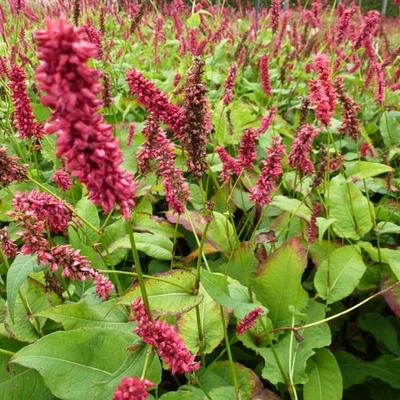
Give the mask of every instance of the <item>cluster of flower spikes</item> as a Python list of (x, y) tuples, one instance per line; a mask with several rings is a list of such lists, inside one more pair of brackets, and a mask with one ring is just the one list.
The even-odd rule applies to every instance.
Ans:
[(26, 80), (26, 75), (22, 66), (12, 63), (10, 73), (9, 72), (10, 81), (9, 85), (14, 106), (14, 122), (21, 138), (29, 138), (33, 137), (39, 139), (44, 136), (44, 128), (42, 124), (36, 122), (33, 113), (29, 98), (27, 93)]
[(14, 211), (9, 213), (13, 218), (24, 230), (17, 235), (22, 238), (23, 244), (21, 251), (24, 254), (36, 254), (38, 263), (49, 266), (52, 272), (62, 269), (61, 275), (64, 277), (69, 277), (72, 281), (77, 280), (83, 281), (87, 279), (92, 279), (95, 284), (97, 293), (103, 300), (107, 299), (113, 287), (112, 283), (92, 267), (89, 261), (76, 250), (68, 245), (61, 245), (52, 247), (44, 235), (44, 231), (48, 228), (52, 233), (64, 232), (67, 228), (72, 216), (63, 202), (45, 193), (34, 191), (28, 192), (16, 192), (13, 201), (13, 205)]
[(239, 321), (236, 327), (236, 332), (240, 335), (244, 334), (247, 331), (255, 326), (258, 319), (263, 313), (265, 311), (260, 307), (256, 307), (251, 311), (242, 319)]
[(145, 78), (140, 72), (134, 68), (127, 72), (126, 77), (130, 90), (131, 94), (136, 95), (137, 100), (150, 112), (164, 123), (175, 135), (179, 136), (183, 121), (183, 115), (182, 110), (180, 107), (170, 103), (166, 94), (159, 89), (150, 81)]
[(311, 149), (312, 142), (318, 134), (318, 130), (312, 125), (307, 124), (301, 126), (298, 131), (292, 145), (290, 155), (289, 153), (288, 162), (291, 167), (297, 169), (300, 173), (303, 176), (312, 174), (314, 171), (314, 166), (312, 161), (308, 157), (309, 153)]
[(277, 183), (282, 173), (281, 159), (285, 153), (285, 148), (279, 136), (275, 136), (272, 140), (272, 145), (266, 149), (266, 156), (262, 163), (262, 170), (260, 176), (251, 190), (250, 199), (260, 206), (270, 204), (271, 200), (271, 194), (276, 188)]
[(335, 41), (336, 45), (340, 45), (344, 41), (347, 36), (350, 27), (350, 23), (354, 14), (358, 10), (354, 3), (350, 7), (345, 9), (344, 3), (340, 3), (337, 9), (338, 18), (334, 29), (335, 35)]
[(380, 13), (375, 10), (370, 10), (367, 14), (364, 20), (364, 23), (358, 35), (353, 42), (353, 49), (356, 50), (360, 48), (364, 43), (366, 41), (370, 41), (371, 37), (375, 34), (379, 26), (380, 18)]
[(330, 125), (330, 121), (335, 109), (335, 102), (336, 96), (335, 89), (332, 83), (330, 76), (329, 59), (327, 55), (323, 54), (319, 54), (315, 56), (313, 63), (313, 68), (317, 74), (317, 79), (309, 81), (310, 93), (309, 97), (311, 105), (314, 107), (316, 116), (320, 122), (327, 126)]
[(34, 36), (39, 46), (39, 57), (41, 64), (37, 70), (37, 79), (40, 85), (40, 89), (47, 93), (42, 98), (42, 103), (50, 107), (53, 111), (50, 124), (48, 128), (48, 132), (58, 132), (57, 145), (57, 155), (64, 158), (66, 168), (83, 183), (87, 186), (90, 199), (103, 208), (106, 213), (112, 210), (116, 203), (120, 206), (121, 212), (127, 220), (130, 215), (130, 211), (134, 204), (136, 186), (130, 173), (120, 168), (122, 161), (122, 153), (119, 147), (119, 141), (113, 137), (112, 126), (106, 123), (99, 111), (102, 102), (96, 97), (101, 91), (101, 85), (97, 82), (101, 73), (87, 66), (88, 59), (96, 55), (96, 47), (85, 41), (83, 29), (71, 26), (63, 18), (57, 21), (47, 20), (47, 30), (37, 31)]
[(191, 354), (178, 334), (174, 327), (161, 320), (154, 320), (150, 319), (140, 297), (138, 297), (132, 304), (133, 315), (132, 320), (137, 322), (134, 332), (143, 339), (143, 341), (153, 346), (157, 352), (158, 356), (162, 358), (164, 362), (170, 366), (172, 374), (192, 373), (200, 367), (200, 363), (195, 361), (195, 356)]
[(206, 149), (210, 127), (207, 101), (205, 96), (206, 90), (205, 86), (202, 82), (202, 78), (204, 65), (204, 61), (199, 59), (195, 59), (187, 77), (187, 82), (184, 89), (185, 93), (182, 108), (184, 117), (179, 137), (182, 143), (183, 147), (187, 153), (187, 162), (188, 170), (193, 178), (198, 179), (207, 171), (208, 166), (206, 158), (207, 154)]
[(338, 102), (342, 105), (342, 114), (343, 114), (341, 127), (339, 128), (339, 132), (343, 135), (347, 134), (349, 136), (354, 140), (356, 140), (361, 136), (360, 129), (360, 122), (357, 117), (360, 107), (352, 98), (347, 95), (345, 90), (343, 77), (338, 76), (335, 82), (335, 84)]
[(189, 189), (181, 170), (175, 166), (175, 160), (172, 143), (168, 138), (165, 131), (160, 128), (155, 116), (150, 115), (142, 132), (143, 135), (147, 140), (138, 151), (136, 157), (139, 170), (143, 174), (152, 169), (152, 161), (156, 161), (157, 174), (162, 178), (165, 191), (166, 200), (171, 208), (176, 212), (180, 214), (184, 212), (186, 204), (189, 198)]
[(18, 159), (16, 156), (8, 156), (6, 147), (0, 147), (0, 186), (7, 186), (14, 182), (20, 182), (26, 180), (27, 176), (27, 165), (17, 163)]
[(122, 379), (113, 395), (113, 400), (146, 400), (148, 396), (148, 390), (154, 386), (154, 383), (146, 379), (141, 379), (136, 376), (132, 377), (127, 376)]
[(260, 127), (257, 129), (250, 128), (245, 131), (241, 139), (238, 158), (236, 159), (229, 155), (226, 149), (218, 146), (216, 150), (223, 164), (223, 167), (221, 175), (222, 180), (225, 181), (229, 180), (230, 175), (239, 175), (247, 168), (252, 168), (257, 155), (256, 150), (256, 141), (260, 135), (266, 132), (272, 123), (277, 111), (276, 108), (272, 108), (266, 116), (262, 119)]

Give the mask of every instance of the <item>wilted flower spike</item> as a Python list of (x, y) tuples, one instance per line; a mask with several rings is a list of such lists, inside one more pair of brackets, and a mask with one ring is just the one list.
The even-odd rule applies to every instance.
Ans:
[(8, 258), (12, 259), (16, 257), (17, 253), (17, 247), (15, 243), (11, 240), (10, 240), (8, 231), (7, 227), (0, 229), (0, 248), (6, 256)]
[(262, 86), (263, 90), (266, 95), (271, 96), (272, 94), (270, 79), (269, 74), (269, 59), (267, 55), (263, 55), (260, 59), (259, 63), (259, 67)]
[(200, 363), (195, 361), (195, 357), (189, 351), (175, 329), (164, 321), (160, 320), (150, 320), (139, 296), (132, 304), (133, 315), (132, 319), (137, 322), (134, 332), (146, 342), (154, 347), (158, 355), (162, 358), (164, 362), (170, 366), (172, 374), (180, 374), (193, 372), (200, 367)]
[(312, 142), (318, 133), (317, 129), (311, 125), (304, 125), (299, 128), (296, 137), (293, 142), (290, 154), (288, 159), (289, 165), (293, 168), (297, 169), (302, 175), (310, 175), (314, 170), (314, 166), (312, 162), (308, 157), (311, 149)]
[(202, 78), (204, 71), (204, 61), (199, 59), (195, 59), (189, 72), (185, 89), (185, 94), (182, 108), (184, 117), (181, 131), (179, 136), (182, 142), (183, 146), (187, 153), (187, 162), (188, 170), (194, 179), (200, 179), (207, 170), (208, 166), (206, 158), (207, 154), (206, 148), (208, 140), (209, 123), (208, 118), (208, 110), (207, 101), (205, 96), (206, 92), (205, 86), (202, 82)]
[(251, 190), (250, 197), (251, 200), (261, 207), (270, 203), (271, 201), (271, 194), (276, 189), (276, 185), (282, 173), (281, 160), (285, 152), (285, 146), (281, 143), (281, 139), (278, 135), (272, 138), (272, 145), (266, 149), (266, 156), (262, 163), (262, 170), (260, 176)]
[(47, 94), (41, 99), (43, 104), (50, 107), (53, 111), (49, 132), (59, 132), (57, 140), (57, 156), (65, 158), (65, 167), (83, 183), (87, 186), (90, 199), (95, 203), (100, 205), (106, 213), (110, 212), (117, 202), (125, 219), (130, 217), (130, 211), (134, 205), (135, 191), (136, 185), (131, 174), (119, 167), (122, 162), (122, 153), (119, 147), (119, 141), (113, 137), (112, 126), (106, 123), (99, 111), (102, 102), (97, 97), (101, 92), (102, 88), (98, 81), (101, 73), (87, 66), (88, 59), (96, 55), (96, 47), (84, 40), (84, 31), (80, 28), (75, 28), (62, 19), (58, 21), (48, 20), (46, 30), (36, 32), (34, 36), (39, 46), (39, 57), (41, 64), (37, 70), (37, 78), (41, 88)]
[(233, 98), (233, 91), (235, 84), (236, 77), (237, 71), (237, 66), (238, 65), (234, 64), (229, 67), (228, 74), (224, 82), (224, 92), (223, 101), (225, 105), (229, 105), (232, 102)]
[(321, 207), (320, 203), (315, 203), (312, 210), (311, 218), (308, 230), (308, 240), (310, 244), (316, 241), (318, 231), (317, 222), (316, 218), (320, 215)]
[(247, 331), (256, 325), (257, 319), (262, 315), (264, 311), (261, 307), (256, 307), (250, 312), (241, 320), (238, 323), (236, 329), (237, 333), (240, 335), (244, 334)]
[(0, 186), (7, 186), (14, 182), (19, 182), (27, 180), (27, 166), (23, 164), (20, 164), (17, 162), (18, 158), (14, 156), (8, 156), (6, 147), (0, 147)]
[(129, 377), (127, 376), (122, 379), (113, 395), (113, 400), (146, 400), (148, 396), (148, 390), (154, 386), (154, 383), (146, 379), (143, 380), (136, 376), (134, 377)]

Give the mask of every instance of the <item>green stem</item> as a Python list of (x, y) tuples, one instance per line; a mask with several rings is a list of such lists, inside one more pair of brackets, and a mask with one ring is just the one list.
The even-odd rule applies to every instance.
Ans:
[(146, 374), (149, 364), (150, 357), (152, 354), (152, 346), (150, 345), (148, 345), (146, 351), (146, 355), (142, 372), (140, 379), (142, 380), (145, 378)]
[(205, 355), (204, 353), (205, 343), (204, 338), (203, 327), (201, 323), (200, 308), (199, 304), (198, 306), (197, 304), (195, 308), (196, 312), (196, 318), (198, 330), (199, 349), (199, 353), (201, 357), (203, 367), (206, 367)]
[(221, 306), (220, 305), (221, 319), (223, 327), (225, 343), (229, 361), (231, 367), (232, 377), (235, 389), (236, 394), (236, 398), (237, 400), (241, 400), (240, 391), (237, 378), (236, 373), (234, 362), (232, 355), (227, 329), (225, 321), (225, 317), (223, 307)]
[(131, 221), (126, 221), (127, 230), (131, 246), (131, 249), (135, 265), (137, 272), (137, 276), (142, 297), (145, 308), (148, 315), (151, 320), (151, 311), (150, 307), (147, 293), (146, 289), (142, 270), (138, 253), (136, 246), (134, 237), (131, 225)]
[(12, 356), (16, 355), (15, 354), (15, 353), (4, 349), (0, 348), (0, 353)]

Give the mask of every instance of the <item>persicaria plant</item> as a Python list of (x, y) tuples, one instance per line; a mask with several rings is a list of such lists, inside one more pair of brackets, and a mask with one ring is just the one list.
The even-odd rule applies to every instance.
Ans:
[[(390, 18), (349, 1), (269, 2), (157, 1), (120, 1), (86, 0), (40, 2), (9, 0), (0, 6), (0, 400), (262, 400), (399, 399), (400, 311), (400, 51), (399, 16)], [(400, 11), (388, 2), (390, 13)]]

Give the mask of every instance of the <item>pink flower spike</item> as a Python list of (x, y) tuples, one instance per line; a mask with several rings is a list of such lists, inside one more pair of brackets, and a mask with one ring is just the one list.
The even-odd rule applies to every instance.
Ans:
[(148, 392), (146, 392), (156, 384), (146, 379), (142, 380), (136, 376), (134, 377), (129, 377), (127, 376), (122, 379), (113, 395), (113, 400), (146, 400), (148, 396)]
[(237, 325), (236, 330), (239, 335), (242, 335), (247, 331), (255, 326), (258, 319), (263, 313), (264, 312), (262, 308), (260, 307), (256, 307), (246, 315), (243, 319), (239, 321)]

